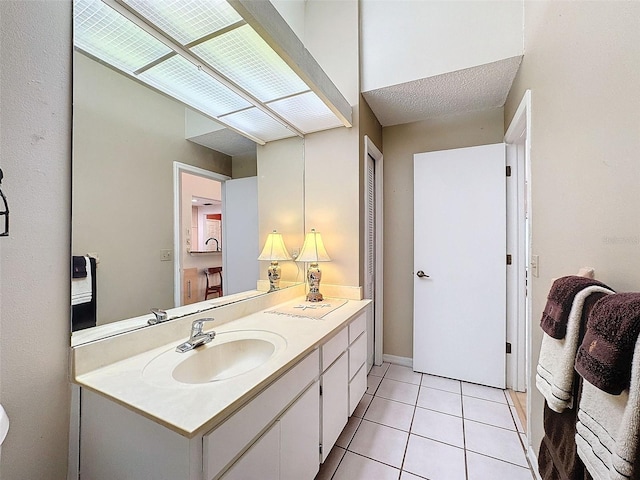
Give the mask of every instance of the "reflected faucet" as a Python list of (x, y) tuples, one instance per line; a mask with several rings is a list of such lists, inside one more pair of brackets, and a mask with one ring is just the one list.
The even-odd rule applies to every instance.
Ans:
[(205, 241), (205, 245), (209, 245), (208, 244), (212, 239), (216, 244), (216, 251), (220, 251), (219, 244), (218, 240), (216, 238), (212, 237), (211, 237)]
[(182, 353), (192, 350), (201, 345), (208, 343), (215, 338), (216, 332), (212, 331), (205, 333), (202, 332), (204, 322), (209, 322), (214, 321), (214, 318), (203, 318), (192, 322), (191, 331), (189, 340), (179, 345), (176, 349), (177, 352)]
[(168, 316), (166, 311), (162, 310), (163, 309), (152, 308), (151, 311), (155, 316), (155, 318), (151, 319), (149, 319), (147, 323), (150, 325), (152, 325), (164, 322), (168, 320)]

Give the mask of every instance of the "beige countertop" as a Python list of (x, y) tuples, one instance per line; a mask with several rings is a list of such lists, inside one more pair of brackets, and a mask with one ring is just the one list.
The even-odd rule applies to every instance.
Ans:
[[(321, 319), (304, 318), (265, 313), (276, 308), (299, 304), (305, 301), (303, 297), (283, 304), (274, 306), (213, 328), (221, 339), (241, 336), (241, 331), (251, 331), (252, 338), (259, 338), (260, 331), (269, 332), (284, 339), (284, 347), (276, 350), (275, 354), (263, 364), (241, 375), (229, 379), (201, 384), (186, 384), (173, 380), (169, 372), (161, 378), (147, 370), (143, 376), (146, 367), (161, 355), (162, 361), (176, 364), (191, 355), (198, 355), (198, 351), (172, 354), (178, 344), (188, 339), (188, 335), (179, 341), (164, 345), (76, 376), (75, 382), (116, 402), (186, 437), (191, 437), (211, 430), (261, 391), (304, 357), (335, 334), (369, 304), (369, 300), (350, 300)], [(216, 344), (215, 338), (211, 343), (202, 348)], [(205, 324), (204, 331), (210, 328)]]

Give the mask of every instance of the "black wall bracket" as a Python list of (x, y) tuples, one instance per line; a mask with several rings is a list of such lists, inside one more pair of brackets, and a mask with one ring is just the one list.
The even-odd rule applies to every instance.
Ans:
[[(0, 217), (4, 217), (4, 228), (0, 232), (0, 237), (4, 237), (9, 235), (9, 209), (8, 205), (7, 200), (1, 189), (0, 190), (0, 197), (1, 201), (0, 206)], [(0, 187), (2, 182), (3, 177), (3, 173), (0, 168)]]

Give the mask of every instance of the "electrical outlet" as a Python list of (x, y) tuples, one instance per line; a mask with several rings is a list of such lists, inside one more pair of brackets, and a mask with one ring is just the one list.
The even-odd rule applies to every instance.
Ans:
[(162, 249), (160, 253), (160, 260), (163, 261), (171, 261), (173, 256), (172, 250), (168, 249)]

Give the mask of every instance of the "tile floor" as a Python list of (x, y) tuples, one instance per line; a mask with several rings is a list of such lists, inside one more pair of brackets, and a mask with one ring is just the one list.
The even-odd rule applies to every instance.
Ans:
[(384, 364), (380, 367), (374, 366), (369, 375), (367, 391), (317, 476), (316, 480), (528, 480), (534, 479), (524, 452), (524, 434), (510, 396), (502, 390), (414, 372), (410, 368), (394, 365)]

